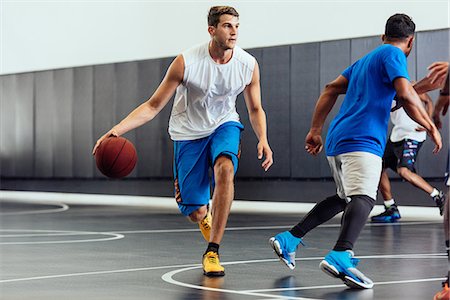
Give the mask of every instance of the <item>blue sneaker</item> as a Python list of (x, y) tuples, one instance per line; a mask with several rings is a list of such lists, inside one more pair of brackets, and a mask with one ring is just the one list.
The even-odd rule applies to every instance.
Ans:
[(275, 237), (271, 237), (269, 240), (270, 245), (279, 258), (289, 269), (293, 270), (295, 267), (295, 252), (297, 248), (300, 243), (304, 245), (301, 238), (298, 238), (292, 235), (289, 231), (285, 231), (276, 235)]
[(341, 279), (345, 284), (351, 288), (362, 289), (371, 289), (374, 285), (372, 281), (356, 268), (356, 266), (360, 260), (353, 257), (354, 255), (353, 251), (349, 250), (345, 251), (334, 251), (334, 250), (330, 252), (320, 264), (320, 269), (330, 276)]
[(384, 212), (378, 215), (372, 216), (371, 219), (372, 222), (381, 223), (393, 223), (398, 221), (401, 217), (398, 208), (395, 204), (394, 204), (389, 207), (390, 208), (385, 208)]

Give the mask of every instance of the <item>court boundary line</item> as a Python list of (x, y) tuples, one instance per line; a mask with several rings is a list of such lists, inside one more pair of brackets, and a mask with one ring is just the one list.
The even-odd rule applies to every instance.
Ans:
[[(87, 205), (131, 206), (147, 207), (178, 212), (178, 208), (173, 197), (162, 197), (142, 196), (120, 195), (90, 194), (72, 193), (48, 192), (16, 191), (0, 190), (0, 200), (33, 203), (49, 203)], [(256, 214), (260, 213), (281, 214), (301, 214), (309, 212), (316, 203), (291, 202), (253, 201), (251, 200), (233, 200), (232, 213), (247, 213)], [(410, 206), (402, 206), (402, 220), (437, 220), (442, 221), (442, 217), (440, 216), (436, 207)], [(376, 205), (369, 216), (371, 216), (384, 211), (384, 205)]]
[[(0, 212), (0, 216), (19, 215), (36, 214), (57, 213), (66, 211), (70, 209), (69, 205), (67, 205), (63, 203), (46, 203), (42, 202), (38, 204), (45, 205), (61, 206), (59, 208), (47, 209), (29, 210), (25, 211), (11, 212)], [(29, 204), (37, 204), (34, 202)], [(24, 201), (24, 202), (21, 203), (28, 203)], [(1, 201), (1, 196), (0, 199)]]
[[(81, 276), (100, 275), (120, 273), (165, 269), (182, 268), (202, 268), (201, 264), (195, 263), (197, 264), (186, 264), (174, 265), (158, 266), (138, 268), (129, 268), (125, 269), (109, 270), (85, 272), (63, 274), (45, 275), (21, 278), (7, 279), (0, 280), (0, 283), (7, 283), (25, 281), (29, 281), (58, 278), (73, 277)], [(377, 255), (355, 256), (363, 259), (376, 258), (401, 258), (420, 259), (428, 257), (431, 258), (446, 258), (446, 254), (440, 253), (415, 253), (411, 254), (404, 254), (382, 255)], [(279, 258), (268, 258), (264, 259), (222, 262), (222, 265), (233, 265), (251, 263), (279, 262)], [(294, 259), (297, 261), (310, 261), (323, 259), (323, 255), (318, 257), (302, 257)]]
[[(187, 283), (175, 280), (173, 276), (179, 273), (203, 267), (200, 264), (200, 266), (193, 266), (171, 271), (166, 273), (161, 276), (162, 280), (168, 283), (183, 287), (224, 293), (245, 295), (276, 299), (297, 299), (301, 300), (318, 299), (316, 298), (306, 298), (280, 295), (264, 294), (259, 293), (258, 291), (268, 292), (272, 289), (250, 290), (233, 290), (208, 287)], [(376, 255), (356, 256), (359, 258), (364, 259), (389, 258), (412, 259), (435, 258), (440, 258), (441, 254), (431, 253), (423, 253), (421, 254), (406, 254), (384, 255)], [(378, 283), (378, 285), (401, 284), (415, 283), (420, 282), (441, 281), (447, 278), (425, 278), (423, 279), (414, 279), (398, 281), (387, 281)], [(222, 265), (231, 265), (266, 262), (270, 260), (265, 259), (260, 260), (252, 260), (229, 262), (223, 262)], [(302, 287), (301, 290), (316, 289), (320, 288), (325, 289), (327, 288), (348, 287), (344, 284), (327, 285), (306, 287)], [(304, 258), (296, 258), (295, 261), (322, 260), (324, 257), (308, 257)], [(442, 258), (447, 258), (446, 256), (442, 256)], [(288, 290), (296, 290), (292, 288)]]
[[(125, 237), (123, 234), (112, 232), (101, 232), (79, 231), (53, 230), (26, 229), (25, 229), (0, 229), (0, 232), (40, 232), (44, 233), (46, 232), (50, 233), (51, 232), (56, 233), (62, 235), (106, 235), (111, 237), (95, 239), (76, 240), (50, 241), (40, 241), (8, 242), (0, 242), (0, 245), (22, 245), (33, 244), (31, 245), (40, 244), (62, 244), (77, 243), (96, 242), (100, 242), (117, 240), (122, 239)], [(54, 234), (50, 236), (55, 236)]]

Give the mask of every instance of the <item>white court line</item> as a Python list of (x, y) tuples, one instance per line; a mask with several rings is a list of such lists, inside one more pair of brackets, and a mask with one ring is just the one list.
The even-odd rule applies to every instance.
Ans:
[[(334, 288), (343, 287), (348, 287), (344, 284), (340, 284), (336, 285), (326, 285), (316, 286), (302, 287), (282, 288), (266, 289), (250, 290), (246, 290), (246, 292), (251, 292), (255, 293), (262, 292), (273, 292), (296, 291), (306, 290), (321, 289)], [(374, 282), (374, 286), (384, 285), (401, 284), (417, 283), (426, 282), (442, 281), (448, 279), (445, 277), (441, 277), (437, 278), (414, 279), (410, 280), (391, 281), (381, 282)]]
[(38, 204), (47, 205), (51, 205), (60, 206), (60, 208), (49, 209), (35, 210), (24, 211), (14, 212), (0, 212), (1, 217), (2, 216), (17, 215), (38, 214), (54, 213), (66, 211), (69, 209), (69, 206), (65, 204), (61, 203), (47, 203), (41, 202)]
[[(87, 194), (48, 192), (10, 191), (0, 190), (0, 200), (34, 203), (46, 202), (49, 203), (59, 203), (63, 202), (67, 204), (94, 205), (129, 206), (137, 206), (168, 210), (178, 212), (178, 208), (173, 197), (157, 197), (143, 196), (121, 195)], [(248, 213), (293, 214), (303, 214), (308, 212), (314, 207), (315, 203), (256, 201), (233, 200), (233, 205), (232, 212)], [(401, 206), (402, 220), (415, 220), (442, 221), (442, 217), (438, 214), (438, 207)], [(376, 205), (370, 215), (374, 215), (384, 211), (383, 205)]]
[[(103, 275), (132, 272), (138, 272), (165, 269), (169, 269), (178, 268), (176, 270), (166, 273), (161, 277), (164, 281), (177, 285), (203, 290), (207, 290), (228, 293), (241, 294), (245, 295), (262, 297), (274, 299), (301, 299), (305, 300), (309, 298), (299, 298), (273, 295), (269, 294), (254, 293), (246, 291), (223, 290), (223, 289), (212, 288), (188, 284), (176, 281), (171, 277), (174, 275), (181, 272), (193, 269), (199, 269), (203, 266), (199, 264), (186, 264), (182, 265), (175, 265), (137, 268), (86, 272), (52, 275), (30, 277), (0, 280), (0, 283), (10, 283), (28, 281), (53, 279), (84, 276)], [(431, 257), (438, 254), (433, 253), (429, 254), (410, 254), (388, 255), (357, 256), (360, 258), (420, 258)], [(279, 259), (261, 259), (259, 260), (252, 260), (228, 262), (223, 262), (222, 265), (230, 265), (254, 263), (277, 262)], [(323, 259), (323, 257), (310, 257), (306, 258), (297, 258), (296, 261), (317, 260)], [(413, 283), (418, 280), (423, 281), (429, 280), (427, 281), (444, 280), (441, 278), (432, 278), (428, 279), (413, 279), (408, 281)], [(343, 285), (326, 285), (319, 288), (331, 288), (345, 286)], [(393, 280), (392, 282), (384, 282), (378, 284), (396, 284)], [(407, 281), (402, 281), (402, 283), (407, 283)], [(311, 287), (312, 289), (317, 287)]]
[[(93, 235), (98, 233), (78, 233), (74, 232), (76, 233), (59, 233), (49, 234), (51, 233), (43, 234), (0, 234), (0, 238), (6, 238), (21, 237), (19, 238), (26, 237), (44, 237), (63, 236), (75, 236), (91, 234)], [(0, 228), (0, 232), (2, 231)]]
[(26, 281), (53, 279), (71, 277), (85, 276), (100, 275), (131, 272), (147, 271), (152, 270), (165, 269), (195, 266), (199, 264), (186, 264), (184, 265), (163, 266), (151, 267), (138, 268), (126, 269), (113, 270), (103, 271), (96, 271), (88, 272), (74, 273), (54, 275), (40, 276), (33, 277), (23, 278), (10, 279), (0, 280), (0, 283), (8, 283)]
[[(282, 289), (271, 289), (249, 290), (240, 290), (242, 291), (208, 287), (181, 282), (173, 279), (173, 276), (179, 273), (203, 267), (201, 266), (193, 266), (171, 271), (163, 274), (161, 278), (168, 283), (189, 288), (226, 293), (246, 295), (251, 296), (266, 297), (274, 299), (311, 299), (309, 298), (300, 298), (289, 296), (266, 294), (260, 293), (262, 292), (298, 290), (319, 289), (324, 289), (342, 287), (347, 287), (343, 284), (337, 285), (328, 285), (305, 287)], [(447, 259), (448, 256), (434, 253), (428, 254), (408, 254), (386, 255), (379, 255), (357, 256), (357, 258), (365, 259), (388, 258), (422, 259), (425, 258), (443, 258)], [(414, 283), (432, 281), (440, 281), (446, 278), (426, 278), (424, 279), (416, 279), (397, 281), (387, 281), (378, 283), (378, 285), (382, 285)], [(231, 265), (267, 262), (274, 260), (264, 259), (262, 260), (253, 260), (229, 262), (222, 263), (222, 265)], [(306, 258), (297, 258), (296, 261), (317, 260), (322, 260), (324, 257), (310, 257)]]
[[(310, 300), (317, 300), (319, 299), (313, 298), (295, 297), (269, 294), (250, 292), (252, 291), (242, 291), (210, 287), (191, 284), (178, 281), (172, 278), (175, 274), (195, 269), (201, 268), (203, 266), (195, 266), (176, 270), (164, 274), (160, 277), (167, 283), (193, 289), (197, 289), (207, 291), (221, 292), (222, 293), (244, 295), (249, 296), (264, 297), (274, 299), (287, 299)], [(253, 262), (255, 261), (246, 261), (238, 263), (246, 263)], [(233, 264), (232, 262), (226, 264)], [(225, 265), (223, 262), (222, 265)]]
[(48, 234), (52, 236), (57, 235), (106, 235), (111, 237), (104, 238), (92, 239), (77, 240), (55, 241), (46, 241), (14, 242), (0, 242), (0, 245), (14, 245), (37, 244), (61, 244), (74, 243), (95, 242), (110, 241), (124, 238), (124, 235), (112, 232), (97, 232), (75, 231), (48, 230), (17, 229), (0, 229), (0, 232), (4, 231), (5, 232), (42, 232)]

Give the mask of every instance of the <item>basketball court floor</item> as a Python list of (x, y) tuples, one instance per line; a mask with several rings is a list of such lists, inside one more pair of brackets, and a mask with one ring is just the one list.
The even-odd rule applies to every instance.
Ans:
[[(240, 299), (430, 299), (439, 291), (447, 271), (442, 220), (436, 207), (402, 207), (403, 219), (395, 224), (366, 224), (354, 249), (357, 257), (361, 259), (359, 268), (375, 282), (373, 290), (350, 290), (340, 281), (327, 276), (317, 266), (332, 246), (339, 233), (339, 217), (310, 232), (305, 239), (306, 247), (299, 248), (297, 255), (297, 268), (292, 271), (281, 264), (268, 244), (268, 239), (275, 234), (288, 229), (297, 222), (313, 204), (271, 203), (274, 213), (263, 209), (268, 203), (235, 201), (220, 252), (222, 262), (226, 269), (226, 276), (222, 278), (210, 278), (203, 276), (200, 262), (206, 246), (197, 227), (178, 213), (171, 198), (152, 198), (138, 199), (132, 196), (1, 191), (0, 202), (0, 299), (40, 299), (150, 299), (173, 300), (207, 299), (217, 300)], [(103, 198), (109, 198), (109, 204), (119, 198), (128, 200), (129, 205), (100, 205)], [(382, 207), (376, 207), (372, 213), (380, 213)]]

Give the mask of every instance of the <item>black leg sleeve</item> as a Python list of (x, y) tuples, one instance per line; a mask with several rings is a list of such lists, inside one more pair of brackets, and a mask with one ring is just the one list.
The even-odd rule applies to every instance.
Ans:
[(312, 210), (303, 218), (301, 222), (294, 226), (290, 231), (291, 234), (295, 236), (300, 238), (302, 237), (311, 230), (321, 224), (327, 221), (333, 217), (337, 214), (343, 211), (347, 205), (345, 199), (341, 199), (337, 194), (333, 196), (329, 197), (314, 206)]
[(336, 244), (335, 245), (334, 250), (339, 251), (351, 250), (365, 224), (370, 213), (375, 204), (375, 200), (368, 196), (364, 195), (358, 195), (354, 196), (351, 196), (351, 201), (347, 205), (344, 212), (342, 222), (340, 235)]

